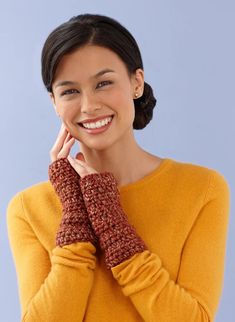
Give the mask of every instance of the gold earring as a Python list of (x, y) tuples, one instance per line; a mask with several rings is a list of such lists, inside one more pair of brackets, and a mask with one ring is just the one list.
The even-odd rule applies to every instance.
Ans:
[(135, 93), (135, 97), (137, 98), (138, 97), (138, 93)]

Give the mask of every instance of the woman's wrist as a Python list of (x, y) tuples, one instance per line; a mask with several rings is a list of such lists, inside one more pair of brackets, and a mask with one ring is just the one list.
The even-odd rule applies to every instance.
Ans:
[(112, 268), (137, 253), (144, 251), (146, 247), (142, 239), (137, 234), (134, 227), (128, 222), (128, 219), (122, 208), (120, 203), (119, 192), (117, 186), (117, 182), (113, 174), (105, 171), (104, 173), (90, 174), (81, 179), (80, 182), (81, 189), (88, 213), (93, 229), (99, 240), (101, 248), (105, 253), (105, 259), (107, 268)]
[(50, 181), (52, 184), (62, 203), (66, 201), (66, 200), (70, 198), (70, 199), (75, 197), (77, 193), (77, 190), (81, 190), (79, 188), (79, 176), (76, 172), (71, 166), (67, 158), (60, 158), (49, 165), (48, 173)]
[(67, 158), (62, 158), (53, 162), (49, 167), (49, 177), (52, 184), (61, 202), (62, 206), (62, 217), (61, 221), (56, 237), (56, 245), (61, 246), (71, 244), (77, 242), (89, 242), (89, 241), (95, 245), (97, 241), (97, 239), (92, 229), (87, 213), (80, 187), (79, 180), (80, 180), (79, 176), (76, 172), (71, 166)]

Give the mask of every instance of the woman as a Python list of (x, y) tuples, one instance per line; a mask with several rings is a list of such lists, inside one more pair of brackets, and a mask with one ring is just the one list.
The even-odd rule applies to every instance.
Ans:
[[(22, 321), (129, 321), (159, 321), (165, 322), (214, 321), (222, 289), (229, 208), (229, 187), (223, 176), (215, 170), (150, 154), (139, 146), (134, 138), (133, 129), (142, 129), (150, 122), (156, 101), (151, 88), (144, 80), (143, 66), (140, 52), (135, 40), (129, 32), (115, 20), (101, 15), (84, 14), (71, 19), (54, 30), (47, 38), (42, 53), (42, 78), (51, 98), (57, 114), (61, 119), (62, 125), (59, 135), (50, 153), (49, 181), (40, 183), (17, 194), (8, 206), (8, 222), (9, 236), (17, 272), (22, 313)], [(77, 139), (80, 144), (80, 151), (74, 159), (69, 152)]]

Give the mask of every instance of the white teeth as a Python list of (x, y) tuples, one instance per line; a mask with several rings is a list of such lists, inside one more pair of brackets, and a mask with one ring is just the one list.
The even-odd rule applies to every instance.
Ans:
[(93, 129), (95, 128), (99, 128), (109, 123), (112, 119), (112, 117), (110, 117), (103, 119), (103, 120), (92, 123), (82, 123), (85, 128)]

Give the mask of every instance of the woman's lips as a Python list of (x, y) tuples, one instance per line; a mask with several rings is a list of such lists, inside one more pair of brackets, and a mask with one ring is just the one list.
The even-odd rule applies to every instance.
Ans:
[(112, 123), (113, 121), (114, 116), (113, 115), (111, 121), (107, 124), (99, 128), (95, 128), (93, 129), (89, 128), (89, 129), (84, 127), (80, 122), (79, 125), (84, 131), (85, 131), (90, 134), (96, 134), (106, 131)]
[(97, 122), (103, 120), (107, 118), (113, 117), (115, 115), (108, 115), (104, 116), (105, 115), (92, 119), (87, 119), (85, 122), (85, 120), (81, 122), (79, 122), (79, 124)]

